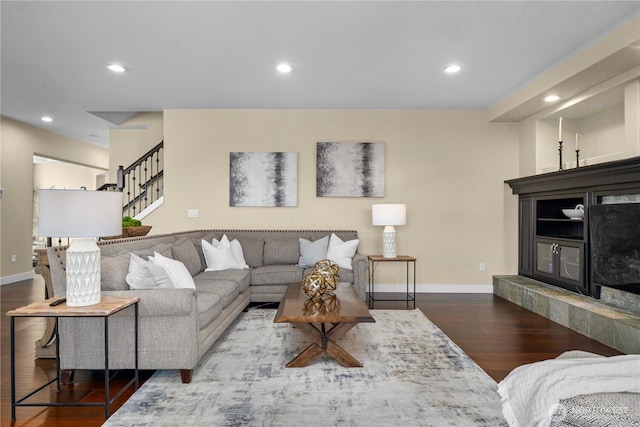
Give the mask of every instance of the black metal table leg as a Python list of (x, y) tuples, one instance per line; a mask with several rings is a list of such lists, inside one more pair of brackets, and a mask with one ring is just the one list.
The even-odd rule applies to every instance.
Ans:
[(15, 370), (15, 318), (11, 316), (10, 321), (10, 346), (11, 356), (10, 354), (11, 374), (11, 420), (14, 421), (16, 420), (16, 409), (15, 405), (16, 401)]
[(109, 370), (109, 356), (108, 337), (109, 339), (108, 330), (108, 317), (104, 317), (104, 337), (105, 341), (104, 370), (105, 392), (105, 419), (108, 419), (110, 415), (110, 403)]

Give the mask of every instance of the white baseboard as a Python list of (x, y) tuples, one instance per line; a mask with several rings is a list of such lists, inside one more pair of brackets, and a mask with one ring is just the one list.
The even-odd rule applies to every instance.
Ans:
[[(489, 284), (416, 284), (416, 293), (493, 293), (493, 285)], [(375, 292), (388, 293), (401, 293), (406, 291), (406, 284), (379, 284), (375, 283)], [(409, 285), (409, 290), (413, 291), (413, 286)]]
[(26, 272), (13, 275), (9, 276), (0, 277), (0, 285), (2, 285), (14, 283), (20, 281), (32, 279), (34, 278), (34, 272), (32, 271), (28, 271), (30, 272)]

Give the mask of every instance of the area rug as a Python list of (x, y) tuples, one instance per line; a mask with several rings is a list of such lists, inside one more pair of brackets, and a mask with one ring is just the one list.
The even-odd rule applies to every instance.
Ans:
[(344, 368), (328, 356), (322, 355), (305, 368), (286, 368), (285, 364), (310, 343), (289, 324), (273, 324), (275, 310), (255, 309), (242, 314), (204, 356), (195, 370), (191, 384), (182, 384), (178, 371), (158, 371), (106, 422), (105, 426), (353, 426), (505, 426), (496, 383), (419, 310), (371, 310), (376, 323), (360, 323), (340, 340), (339, 344), (363, 364), (363, 368)]

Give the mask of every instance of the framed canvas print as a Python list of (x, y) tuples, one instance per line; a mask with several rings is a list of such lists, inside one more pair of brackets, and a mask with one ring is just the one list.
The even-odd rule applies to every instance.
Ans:
[(384, 143), (372, 143), (366, 142), (356, 143), (318, 142), (316, 156), (316, 197), (384, 197)]
[(297, 206), (297, 153), (293, 152), (230, 152), (230, 207), (280, 207)]

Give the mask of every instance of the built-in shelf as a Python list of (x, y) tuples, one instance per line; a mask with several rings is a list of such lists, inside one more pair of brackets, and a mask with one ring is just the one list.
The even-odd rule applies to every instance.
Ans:
[[(640, 194), (640, 156), (623, 160), (505, 181), (519, 197), (519, 274), (562, 287), (575, 292), (597, 296), (599, 292), (592, 283), (591, 272), (589, 225), (589, 210), (592, 205), (601, 203), (604, 198), (622, 194)], [(576, 220), (569, 218), (563, 213), (563, 209), (573, 209), (579, 204), (584, 206), (584, 218)]]

